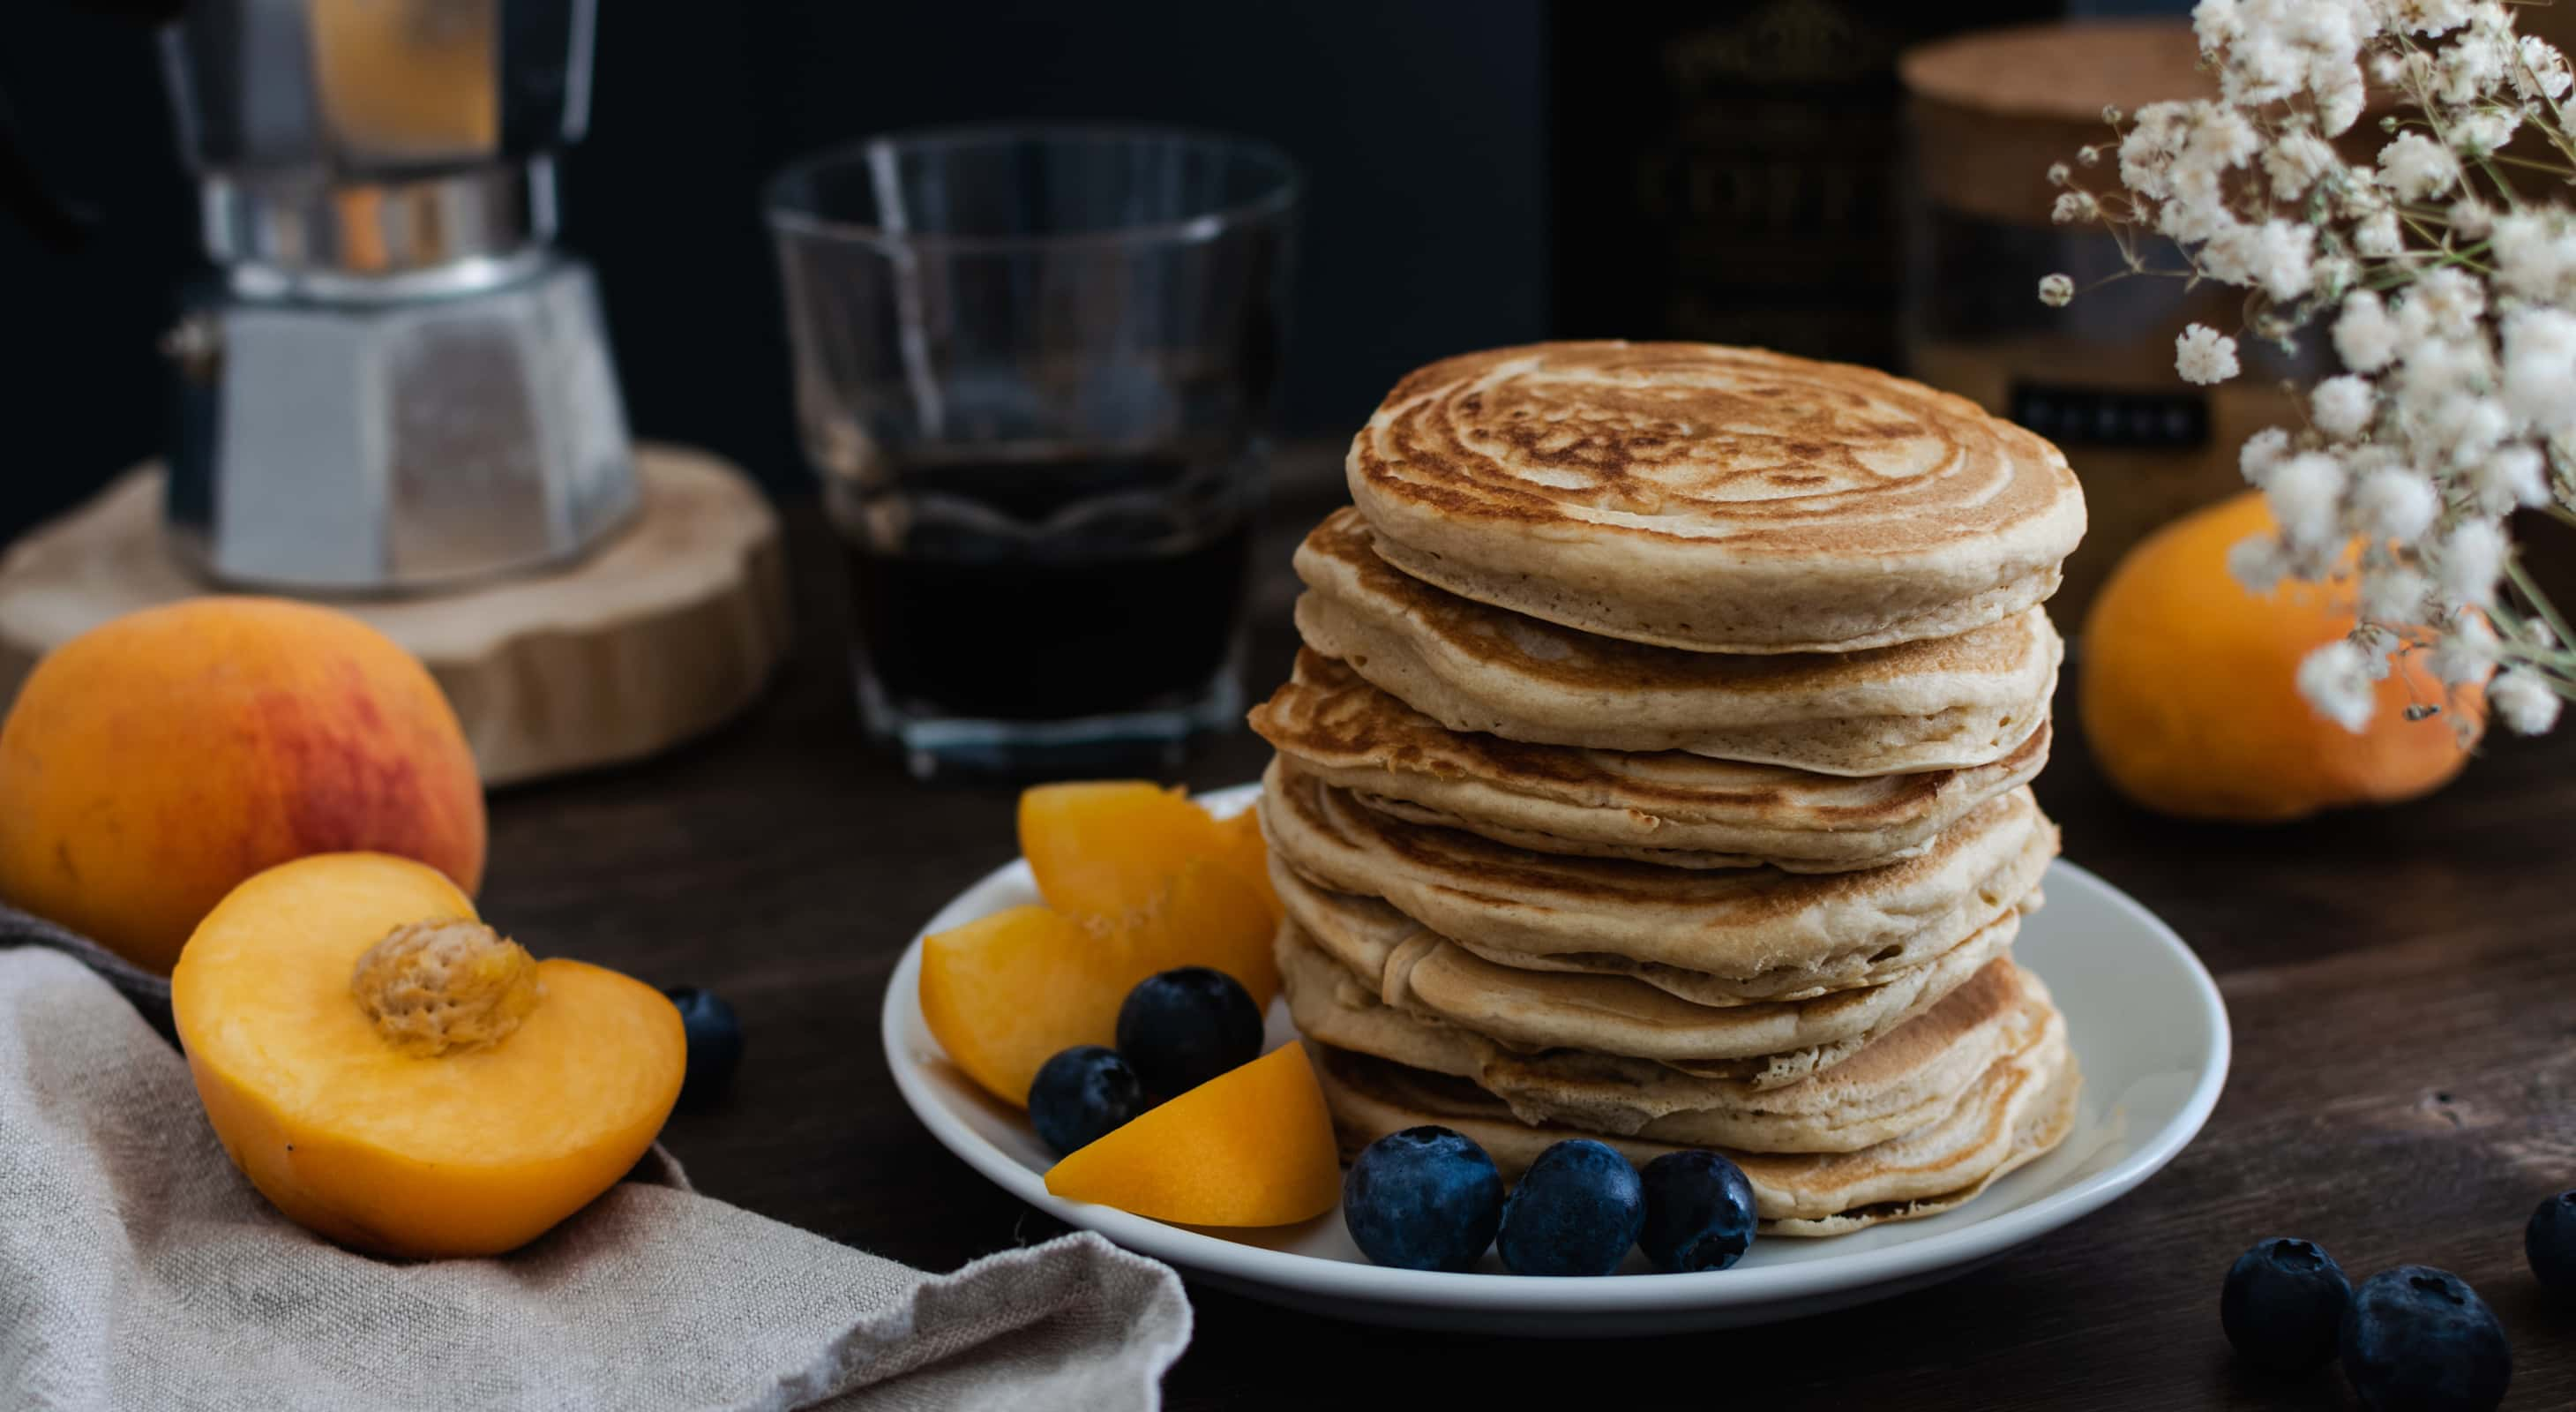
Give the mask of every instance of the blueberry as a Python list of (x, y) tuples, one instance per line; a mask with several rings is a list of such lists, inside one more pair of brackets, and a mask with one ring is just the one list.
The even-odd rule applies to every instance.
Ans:
[(2491, 1311), (2468, 1284), (2446, 1271), (2408, 1264), (2375, 1274), (2358, 1288), (2341, 1326), (2342, 1365), (2362, 1406), (2375, 1412), (2477, 1412), (2499, 1405), (2511, 1376), (2511, 1354), (2504, 1333)]
[(1618, 1151), (1596, 1140), (1576, 1139), (1555, 1143), (1539, 1155), (1504, 1204), (1497, 1246), (1504, 1263), (1512, 1272), (1530, 1275), (1606, 1275), (1616, 1268), (1637, 1240), (1646, 1211), (1642, 1184), (1634, 1167)]
[(1141, 1114), (1150, 1106), (1137, 1073), (1120, 1054), (1103, 1046), (1087, 1045), (1069, 1048), (1051, 1057), (1036, 1075), (1028, 1097), (1028, 1110), (1039, 1137), (1061, 1156), (1083, 1147)]
[(1153, 1095), (1173, 1097), (1259, 1057), (1263, 1036), (1263, 1018), (1244, 987), (1232, 977), (1207, 967), (1184, 967), (1150, 976), (1130, 991), (1120, 1009), (1115, 1030), (1117, 1046)]
[(1407, 1269), (1467, 1270), (1493, 1242), (1502, 1218), (1504, 1187), (1494, 1163), (1479, 1145), (1449, 1128), (1421, 1125), (1379, 1138), (1360, 1153), (1343, 1179), (1344, 1221), (1358, 1247), (1376, 1264)]
[(2271, 1237), (2243, 1252), (2228, 1270), (2222, 1293), (2220, 1314), (2223, 1330), (2239, 1356), (2258, 1366), (2281, 1372), (2313, 1370), (2334, 1356), (2341, 1323), (2352, 1298), (2349, 1280), (2335, 1260), (2311, 1241)]
[(1755, 1200), (1748, 1178), (1734, 1162), (1713, 1151), (1695, 1150), (1658, 1156), (1641, 1171), (1646, 1216), (1637, 1242), (1658, 1272), (1677, 1273), (1727, 1269), (1747, 1251), (1755, 1238)]
[(682, 1106), (697, 1107), (720, 1097), (729, 1086), (743, 1054), (744, 1038), (742, 1026), (729, 1004), (712, 992), (695, 986), (667, 987), (664, 992), (682, 1014), (686, 1046), (686, 1067), (679, 1100)]
[(2524, 1243), (2527, 1260), (2535, 1277), (2547, 1289), (2556, 1294), (2576, 1296), (2576, 1189), (2566, 1190), (2546, 1200), (2535, 1210), (2525, 1228)]

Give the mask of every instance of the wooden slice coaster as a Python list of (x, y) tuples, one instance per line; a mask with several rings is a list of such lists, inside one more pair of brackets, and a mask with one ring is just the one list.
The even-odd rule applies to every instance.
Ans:
[[(636, 521), (581, 562), (551, 573), (510, 578), (430, 596), (334, 601), (422, 657), (454, 705), (488, 785), (502, 785), (643, 757), (712, 728), (750, 703), (791, 645), (788, 593), (779, 524), (760, 492), (737, 467), (698, 449), (644, 444), (634, 453), (641, 493)], [(152, 462), (125, 474), (92, 502), (24, 536), (0, 559), (0, 693), (10, 698), (44, 651), (108, 619), (142, 608), (217, 591), (184, 568), (167, 549), (161, 527), (162, 471)]]

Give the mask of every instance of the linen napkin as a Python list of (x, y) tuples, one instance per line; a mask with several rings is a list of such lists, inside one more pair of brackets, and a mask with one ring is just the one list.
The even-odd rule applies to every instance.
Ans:
[[(166, 986), (47, 923), (0, 907), (0, 1404), (32, 1410), (457, 1408), (792, 1409), (1153, 1408), (1161, 1376), (1188, 1342), (1192, 1313), (1173, 1271), (1085, 1233), (986, 1258), (934, 1277), (697, 1194), (658, 1147), (634, 1175), (534, 1245), (501, 1259), (396, 1263), (344, 1251), (287, 1222), (232, 1168), (203, 1116), (181, 1057), (137, 1012), (166, 1014)], [(73, 956), (101, 959), (112, 985)]]

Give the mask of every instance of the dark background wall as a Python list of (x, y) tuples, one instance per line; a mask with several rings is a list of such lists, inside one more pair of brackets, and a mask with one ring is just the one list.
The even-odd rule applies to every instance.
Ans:
[[(608, 3), (602, 7), (592, 134), (564, 163), (566, 242), (599, 272), (631, 418), (639, 433), (714, 446), (783, 488), (800, 484), (774, 270), (757, 203), (761, 181), (794, 153), (885, 129), (1014, 118), (1157, 121), (1245, 133), (1275, 141), (1306, 165), (1310, 181), (1285, 404), (1291, 432), (1353, 426), (1402, 371), (1459, 348), (1540, 336), (1546, 324), (1543, 32), (1540, 0), (1310, 0), (1265, 7), (1150, 0), (1074, 5), (1038, 0), (885, 5), (772, 0), (757, 4)], [(0, 0), (0, 90), (51, 183), (93, 207), (101, 224), (85, 248), (62, 255), (0, 217), (0, 538), (71, 504), (162, 443), (161, 365), (152, 345), (175, 311), (170, 288), (194, 258), (196, 208), (174, 153), (153, 43), (145, 30), (56, 0)]]
[[(1277, 142), (1305, 164), (1310, 180), (1286, 399), (1289, 432), (1337, 433), (1355, 424), (1402, 371), (1451, 351), (1554, 334), (1713, 337), (1884, 362), (1893, 339), (1895, 51), (1932, 34), (2059, 13), (2183, 8), (2180, 0), (1620, 0), (1311, 0), (1248, 7), (1191, 0), (954, 0), (893, 4), (767, 0), (744, 4), (603, 4), (591, 138), (565, 161), (567, 243), (598, 268), (631, 415), (639, 433), (711, 445), (785, 490), (804, 483), (791, 432), (783, 330), (757, 196), (764, 177), (796, 152), (887, 129), (1019, 118), (1156, 121), (1247, 133)], [(50, 181), (93, 207), (100, 225), (83, 249), (59, 254), (0, 217), (0, 539), (74, 502), (162, 444), (161, 365), (152, 344), (173, 316), (172, 286), (194, 263), (196, 210), (176, 158), (150, 34), (92, 9), (167, 0), (0, 0), (0, 94)]]

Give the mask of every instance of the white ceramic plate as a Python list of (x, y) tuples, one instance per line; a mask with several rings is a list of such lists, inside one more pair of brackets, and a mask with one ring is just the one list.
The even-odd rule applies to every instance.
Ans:
[[(885, 1049), (902, 1096), (943, 1146), (1026, 1202), (1219, 1287), (1300, 1309), (1371, 1323), (1531, 1335), (1596, 1336), (1693, 1330), (1775, 1321), (1879, 1299), (1958, 1275), (2118, 1199), (2165, 1165), (2197, 1133), (2219, 1096), (2229, 1060), (2229, 1028), (2217, 987), (2184, 943), (2148, 910), (2082, 868), (2060, 861), (2046, 874), (2047, 906), (2026, 920), (2015, 952), (2045, 979), (2064, 1014), (2087, 1081), (2075, 1128), (2061, 1147), (1954, 1212), (1824, 1240), (1764, 1239), (1732, 1270), (1681, 1275), (1646, 1274), (1640, 1256), (1621, 1275), (1594, 1279), (1509, 1276), (1490, 1253), (1482, 1269), (1467, 1274), (1386, 1269), (1367, 1262), (1347, 1235), (1338, 1210), (1303, 1225), (1258, 1231), (1181, 1227), (1050, 1195), (1042, 1178), (1052, 1159), (1020, 1112), (990, 1099), (944, 1057), (918, 1007), (919, 938), (896, 966), (882, 1012)], [(926, 935), (1038, 897), (1025, 862), (1015, 861), (979, 881), (929, 920)], [(1205, 801), (1220, 814), (1248, 806), (1256, 785), (1211, 794)], [(1271, 1044), (1294, 1037), (1281, 1004), (1271, 1014)]]

